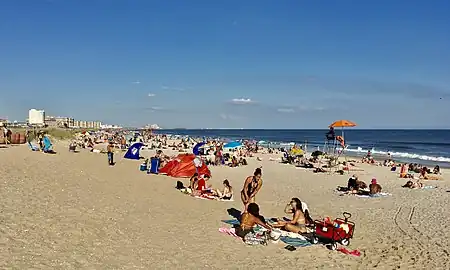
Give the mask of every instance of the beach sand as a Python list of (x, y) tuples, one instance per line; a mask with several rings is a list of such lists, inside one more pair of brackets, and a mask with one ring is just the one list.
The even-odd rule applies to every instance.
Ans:
[[(447, 227), (450, 222), (448, 210), (450, 185), (448, 180), (427, 181), (427, 185), (439, 185), (437, 190), (411, 190), (400, 187), (406, 182), (384, 167), (361, 165), (365, 172), (358, 172), (360, 179), (368, 183), (375, 176), (385, 191), (394, 195), (383, 198), (359, 198), (352, 196), (340, 196), (334, 191), (337, 185), (346, 185), (349, 175), (317, 174), (269, 160), (268, 156), (262, 156), (263, 161), (249, 160), (248, 166), (238, 168), (212, 167), (212, 185), (219, 188), (226, 177), (235, 189), (235, 202), (225, 202), (201, 200), (183, 194), (175, 189), (176, 179), (139, 172), (139, 161), (124, 160), (121, 153), (116, 154), (116, 167), (108, 167), (106, 155), (86, 152), (68, 153), (66, 146), (56, 144), (57, 155), (48, 155), (38, 152), (31, 152), (27, 146), (12, 146), (0, 149), (0, 219), (0, 268), (7, 269), (238, 269), (253, 267), (260, 269), (333, 269), (337, 268), (356, 269), (450, 269), (450, 231)], [(282, 217), (284, 207), (293, 196), (307, 202), (313, 218), (328, 216), (341, 217), (343, 211), (351, 212), (357, 229), (348, 249), (361, 251), (361, 258), (329, 250), (323, 244), (300, 248), (293, 252), (287, 251), (281, 243), (255, 247), (246, 245), (237, 239), (218, 232), (219, 227), (228, 227), (220, 220), (231, 219), (227, 212), (229, 208), (243, 209), (238, 195), (244, 181), (259, 166), (263, 167), (263, 186), (256, 199), (265, 217)]]

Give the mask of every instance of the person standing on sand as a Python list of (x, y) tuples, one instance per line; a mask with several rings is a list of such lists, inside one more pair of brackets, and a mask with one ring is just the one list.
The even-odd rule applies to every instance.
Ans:
[(244, 205), (244, 213), (247, 212), (248, 205), (251, 203), (255, 203), (255, 197), (257, 193), (258, 193), (262, 186), (262, 172), (261, 168), (257, 168), (255, 171), (253, 176), (249, 176), (245, 181), (244, 186), (241, 192), (241, 198)]
[(107, 147), (108, 162), (110, 166), (113, 166), (114, 164), (114, 145), (112, 141), (109, 141), (109, 143)]

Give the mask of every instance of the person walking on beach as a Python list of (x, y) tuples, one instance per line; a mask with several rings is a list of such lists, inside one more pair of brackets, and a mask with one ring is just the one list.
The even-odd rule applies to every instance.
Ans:
[(244, 205), (244, 213), (247, 212), (248, 205), (251, 203), (255, 203), (255, 197), (257, 193), (258, 193), (262, 186), (262, 172), (261, 168), (257, 168), (255, 171), (253, 176), (249, 176), (245, 181), (244, 186), (241, 192), (241, 198)]
[(107, 151), (108, 159), (109, 166), (113, 166), (114, 164), (114, 145), (112, 141), (109, 141), (109, 143), (107, 147)]
[(9, 129), (6, 126), (6, 124), (3, 124), (3, 129), (4, 143), (6, 144), (10, 144), (10, 133), (11, 133)]

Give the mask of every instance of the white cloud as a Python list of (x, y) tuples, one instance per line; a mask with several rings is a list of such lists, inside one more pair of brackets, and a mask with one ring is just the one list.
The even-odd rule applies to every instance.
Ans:
[(221, 119), (225, 120), (229, 120), (234, 121), (242, 119), (242, 117), (240, 116), (229, 114), (222, 113), (219, 115)]
[(150, 110), (157, 111), (161, 110), (164, 108), (155, 106), (150, 108), (152, 109)]
[(138, 81), (134, 81), (134, 82), (131, 83), (133, 84), (140, 84), (142, 82)]
[(177, 87), (162, 86), (161, 89), (171, 91), (183, 91), (187, 90), (185, 88)]
[(292, 108), (278, 108), (277, 111), (283, 113), (293, 113), (296, 111)]
[(153, 97), (157, 95), (153, 93), (148, 93), (148, 97)]
[(232, 103), (237, 104), (250, 104), (255, 102), (253, 101), (249, 98), (235, 98), (231, 100)]

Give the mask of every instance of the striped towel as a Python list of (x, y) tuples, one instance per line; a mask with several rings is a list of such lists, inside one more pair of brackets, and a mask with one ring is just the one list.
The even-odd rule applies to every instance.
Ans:
[(280, 240), (286, 244), (289, 245), (296, 247), (303, 247), (310, 246), (311, 244), (310, 242), (304, 239), (298, 238), (293, 238), (285, 236), (281, 236), (283, 237), (280, 237)]
[(234, 228), (230, 228), (222, 227), (223, 228), (219, 228), (219, 232), (226, 234), (227, 234), (236, 238), (240, 238), (236, 233)]

